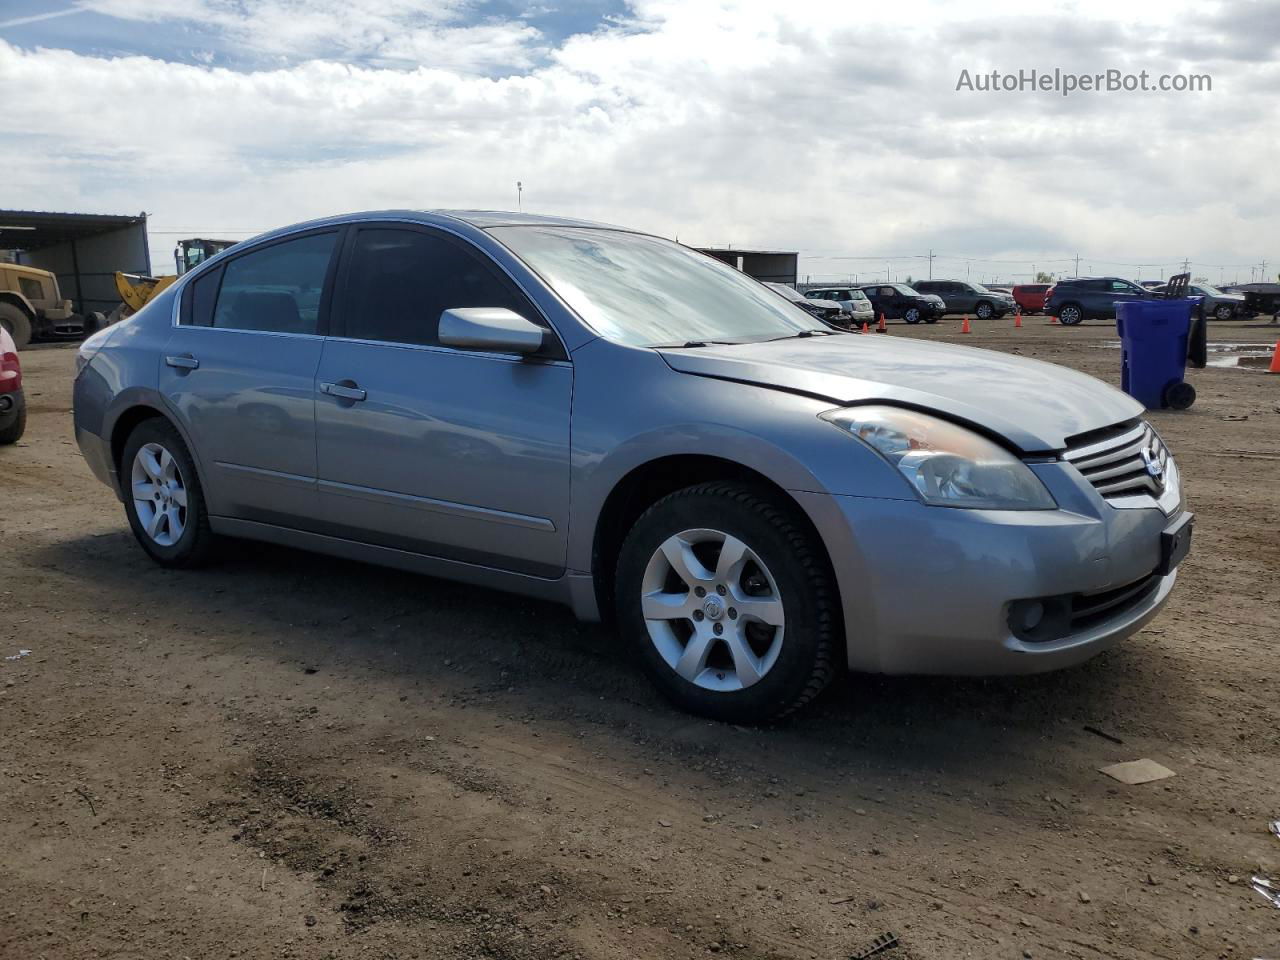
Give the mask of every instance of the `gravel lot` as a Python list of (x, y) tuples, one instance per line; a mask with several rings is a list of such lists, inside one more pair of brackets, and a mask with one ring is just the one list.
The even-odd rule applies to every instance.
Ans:
[[(32, 654), (0, 665), (0, 958), (627, 958), (642, 957), (845, 958), (887, 930), (901, 937), (886, 959), (1280, 957), (1280, 913), (1247, 886), (1256, 871), (1280, 878), (1280, 841), (1265, 828), (1280, 812), (1280, 376), (1217, 366), (1191, 374), (1201, 399), (1189, 412), (1152, 414), (1177, 456), (1197, 515), (1196, 542), (1170, 606), (1146, 631), (1080, 669), (1011, 681), (849, 677), (792, 723), (762, 730), (716, 725), (676, 713), (652, 692), (606, 628), (580, 625), (558, 607), (293, 551), (239, 543), (217, 567), (192, 573), (157, 569), (132, 542), (120, 504), (88, 474), (71, 437), (69, 408), (74, 348), (53, 345), (22, 354), (31, 413), (26, 440), (0, 452), (0, 655)], [(985, 322), (966, 338), (953, 318), (935, 327), (891, 326), (891, 335), (952, 339), (1068, 364), (1116, 382), (1119, 359), (1108, 324), (1064, 329), (1036, 316), (1015, 332), (1009, 320)], [(1126, 787), (1097, 773), (1099, 766), (1147, 756), (1174, 769), (1174, 779)], [(1280, 331), (1261, 322), (1212, 324), (1213, 339), (1269, 346)]]

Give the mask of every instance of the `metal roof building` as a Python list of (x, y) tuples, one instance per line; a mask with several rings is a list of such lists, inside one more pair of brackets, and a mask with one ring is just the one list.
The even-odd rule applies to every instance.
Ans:
[(72, 300), (77, 311), (86, 315), (95, 311), (108, 312), (120, 302), (114, 283), (115, 271), (150, 275), (152, 271), (147, 239), (147, 217), (145, 213), (134, 215), (112, 215), (12, 210), (0, 210), (0, 249), (13, 252), (16, 262), (48, 270), (57, 276), (62, 296)]
[(795, 286), (798, 275), (798, 252), (705, 247), (695, 249), (728, 264), (761, 281), (782, 283)]

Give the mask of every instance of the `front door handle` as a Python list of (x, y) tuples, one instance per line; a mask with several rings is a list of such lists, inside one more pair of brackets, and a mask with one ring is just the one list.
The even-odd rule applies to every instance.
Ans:
[(364, 401), (367, 396), (367, 391), (363, 389), (350, 379), (337, 382), (322, 382), (319, 387), (322, 393), (341, 399), (352, 401)]
[(199, 360), (188, 354), (182, 355), (173, 355), (165, 357), (165, 362), (168, 366), (182, 370), (196, 370), (199, 366)]

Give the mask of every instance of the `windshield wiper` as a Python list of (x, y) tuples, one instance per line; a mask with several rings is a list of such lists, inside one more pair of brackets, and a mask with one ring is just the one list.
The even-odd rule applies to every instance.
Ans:
[(687, 340), (689, 341), (670, 343), (660, 343), (651, 345), (651, 349), (674, 349), (697, 348), (708, 346), (708, 341), (694, 340)]

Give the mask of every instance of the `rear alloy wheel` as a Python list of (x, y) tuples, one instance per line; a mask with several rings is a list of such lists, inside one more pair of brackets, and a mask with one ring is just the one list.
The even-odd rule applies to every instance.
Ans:
[(993, 312), (993, 308), (991, 304), (985, 301), (977, 303), (975, 310), (976, 317), (981, 320), (987, 320), (991, 318)]
[(138, 542), (154, 560), (166, 567), (196, 567), (207, 558), (215, 536), (210, 529), (202, 492), (192, 458), (177, 431), (161, 418), (143, 421), (134, 431), (126, 444), (121, 462), (121, 482), (125, 485), (125, 503), (128, 520)]
[(1059, 320), (1062, 325), (1077, 325), (1081, 323), (1083, 319), (1083, 312), (1079, 305), (1075, 304), (1067, 304), (1062, 306), (1059, 312)]
[(903, 314), (903, 319), (909, 324), (916, 324), (920, 322), (921, 318), (921, 314), (919, 309), (915, 307), (908, 307)]
[(786, 715), (813, 699), (832, 677), (838, 609), (831, 574), (819, 547), (791, 511), (777, 507), (763, 492), (734, 484), (710, 483), (681, 490), (656, 503), (639, 519), (622, 547), (616, 580), (616, 604), (622, 629), (656, 687), (685, 710), (726, 721), (755, 723)]
[(1231, 306), (1227, 304), (1222, 304), (1215, 308), (1214, 314), (1215, 318), (1220, 321), (1228, 320), (1232, 317), (1233, 311)]

